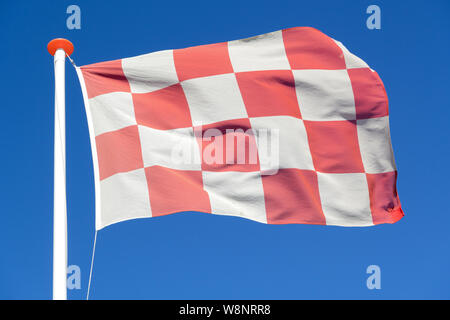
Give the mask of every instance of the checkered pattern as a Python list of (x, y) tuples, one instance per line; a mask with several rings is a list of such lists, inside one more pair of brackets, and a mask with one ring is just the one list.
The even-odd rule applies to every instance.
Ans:
[[(282, 30), (247, 39), (174, 50), (167, 50), (119, 60), (88, 65), (80, 68), (80, 80), (83, 86), (93, 145), (98, 193), (97, 229), (128, 219), (159, 216), (182, 211), (194, 211), (243, 217), (264, 223), (277, 224), (299, 223), (348, 226), (365, 226), (398, 221), (403, 215), (396, 189), (397, 176), (389, 134), (388, 103), (384, 87), (378, 75), (340, 43), (313, 28), (302, 27)], [(221, 151), (213, 156), (223, 159), (230, 151), (234, 160), (238, 157), (228, 139), (242, 139), (246, 149), (256, 148), (258, 157), (252, 161), (225, 161), (223, 165), (206, 161), (204, 155), (213, 149)], [(265, 161), (268, 156), (260, 151), (260, 142), (251, 132), (259, 129), (276, 129), (279, 137), (279, 161), (272, 163)], [(213, 137), (204, 136), (207, 129), (215, 129), (219, 134)], [(241, 129), (231, 134), (226, 129)]]

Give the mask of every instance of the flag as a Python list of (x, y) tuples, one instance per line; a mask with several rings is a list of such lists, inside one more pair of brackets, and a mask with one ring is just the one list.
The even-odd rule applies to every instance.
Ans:
[(387, 94), (381, 79), (365, 62), (348, 51), (341, 43), (311, 27), (297, 27), (269, 33), (246, 39), (150, 53), (134, 57), (92, 64), (77, 68), (85, 102), (92, 148), (96, 194), (96, 228), (100, 229), (111, 224), (130, 219), (161, 216), (182, 211), (192, 211), (241, 217), (268, 224), (309, 224), (351, 226), (364, 226), (398, 222), (403, 216), (396, 188), (397, 175), (390, 138)]

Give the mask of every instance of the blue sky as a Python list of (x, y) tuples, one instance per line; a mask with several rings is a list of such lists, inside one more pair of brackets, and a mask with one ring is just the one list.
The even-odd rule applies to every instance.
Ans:
[[(187, 213), (120, 223), (99, 231), (91, 294), (91, 299), (421, 299), (450, 298), (450, 211), (446, 203), (449, 198), (449, 130), (450, 104), (448, 96), (450, 61), (450, 2), (446, 0), (422, 1), (249, 1), (128, 1), (11, 1), (0, 4), (0, 16), (2, 112), (0, 165), (3, 169), (0, 184), (0, 299), (51, 299), (52, 289), (53, 122), (53, 62), (46, 50), (47, 42), (56, 37), (66, 37), (75, 44), (74, 60), (79, 65), (137, 55), (154, 51), (237, 39), (295, 26), (312, 26), (341, 41), (379, 73), (385, 84), (390, 101), (391, 132), (399, 176), (399, 193), (406, 216), (399, 223), (368, 228), (348, 228), (300, 225), (272, 226), (232, 217)], [(80, 87), (73, 67), (66, 65), (67, 168), (69, 264), (80, 265), (82, 273), (82, 290), (69, 290), (69, 299), (83, 299), (86, 293), (94, 232), (94, 196), (92, 164), (87, 126)], [(371, 3), (381, 7), (382, 30), (366, 29), (366, 9)], [(66, 7), (76, 3), (81, 9), (81, 30), (67, 30), (66, 25)], [(368, 290), (366, 286), (366, 267), (373, 264), (381, 267), (381, 290)]]

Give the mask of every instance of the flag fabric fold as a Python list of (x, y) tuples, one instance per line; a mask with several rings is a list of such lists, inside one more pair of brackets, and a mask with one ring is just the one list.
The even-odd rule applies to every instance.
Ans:
[(96, 228), (100, 229), (111, 224), (130, 219), (160, 216), (183, 211), (193, 211), (242, 217), (268, 224), (286, 224), (293, 223), (350, 226), (365, 226), (397, 222), (403, 215), (396, 189), (397, 172), (394, 161), (389, 129), (388, 99), (381, 79), (365, 62), (351, 53), (340, 43), (313, 28), (299, 26), (246, 39), (173, 50), (166, 50), (77, 68), (85, 102), (92, 147), (96, 196)]

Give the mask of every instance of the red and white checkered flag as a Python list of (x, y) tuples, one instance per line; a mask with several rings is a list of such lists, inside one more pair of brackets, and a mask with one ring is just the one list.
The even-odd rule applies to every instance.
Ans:
[(297, 223), (350, 226), (365, 226), (398, 221), (403, 215), (396, 189), (397, 174), (390, 141), (387, 96), (381, 80), (363, 61), (351, 53), (340, 43), (313, 28), (302, 27), (282, 30), (247, 39), (181, 49), (160, 51), (135, 57), (83, 66), (77, 69), (84, 95), (92, 144), (96, 189), (96, 228), (100, 229), (111, 224), (128, 219), (159, 216), (182, 211), (194, 211), (243, 217), (264, 223), (277, 224)]

